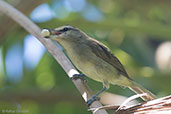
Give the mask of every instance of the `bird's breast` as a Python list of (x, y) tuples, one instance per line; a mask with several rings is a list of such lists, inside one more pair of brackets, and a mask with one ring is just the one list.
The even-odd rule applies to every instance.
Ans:
[(67, 54), (72, 62), (78, 69), (79, 70), (84, 74), (89, 77), (93, 79), (98, 81), (102, 81), (100, 77), (99, 79), (99, 75), (97, 71), (98, 71), (96, 66), (98, 66), (96, 65), (100, 62), (99, 60), (86, 45), (80, 45), (82, 46), (78, 45), (80, 46), (76, 45), (75, 46), (71, 45), (73, 46), (68, 46), (66, 50), (66, 46), (65, 49)]

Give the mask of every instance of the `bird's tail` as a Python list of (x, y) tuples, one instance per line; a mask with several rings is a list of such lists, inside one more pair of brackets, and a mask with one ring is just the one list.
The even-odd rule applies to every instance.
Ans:
[(136, 94), (140, 94), (147, 93), (147, 96), (143, 96), (141, 97), (144, 101), (148, 101), (152, 100), (156, 98), (154, 94), (153, 94), (149, 91), (140, 85), (133, 81), (132, 82), (132, 86), (131, 87), (127, 87), (130, 89), (136, 93)]

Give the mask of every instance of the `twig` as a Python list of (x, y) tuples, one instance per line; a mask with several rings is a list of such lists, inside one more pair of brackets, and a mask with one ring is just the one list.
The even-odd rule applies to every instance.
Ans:
[(169, 96), (168, 96), (161, 98), (146, 102), (133, 106), (129, 107), (125, 107), (125, 108), (120, 110), (115, 114), (171, 114), (171, 95)]
[[(40, 28), (36, 25), (24, 15), (19, 11), (7, 3), (2, 0), (0, 0), (0, 11), (5, 14), (11, 18), (19, 24), (27, 31), (31, 34), (35, 36), (47, 49), (56, 60), (58, 62), (68, 75), (70, 77), (72, 77), (74, 74), (78, 74), (79, 73), (74, 67), (64, 54), (57, 45), (50, 40), (46, 39), (43, 38), (40, 33)], [(91, 91), (88, 87), (87, 84), (82, 81), (83, 80), (77, 79), (79, 80), (73, 80), (73, 82), (77, 88), (84, 99), (86, 101), (93, 95)], [(91, 108), (99, 107), (103, 105), (99, 104), (101, 103), (97, 101), (93, 103), (92, 104), (90, 107)], [(96, 113), (97, 114), (106, 114), (108, 113), (104, 110), (101, 110)]]
[(148, 95), (145, 93), (141, 94), (137, 94), (130, 97), (122, 103), (116, 111), (116, 112), (124, 108), (125, 107), (127, 106), (125, 105), (133, 100), (136, 100), (134, 99), (144, 96)]
[[(97, 108), (93, 108), (89, 109), (94, 111), (92, 112), (95, 112), (102, 109), (111, 109), (116, 110), (115, 113), (116, 114), (171, 114), (171, 95), (161, 98), (153, 100), (146, 102), (141, 103), (131, 106), (124, 106), (123, 108), (123, 105), (119, 106), (113, 105), (102, 106)], [(128, 103), (126, 102), (131, 100), (130, 99), (138, 97), (139, 96), (134, 96), (129, 98), (122, 104)], [(141, 95), (143, 95), (142, 93)]]
[(114, 105), (109, 105), (103, 106), (96, 108), (92, 108), (88, 110), (93, 110), (93, 113), (97, 112), (99, 110), (104, 109), (108, 110), (106, 109), (112, 109), (117, 111), (115, 111), (116, 113), (122, 109), (124, 109), (125, 108), (127, 103), (131, 102), (131, 101), (136, 99), (142, 96), (148, 95), (145, 93), (142, 94), (137, 94), (130, 97), (123, 102), (120, 106)]

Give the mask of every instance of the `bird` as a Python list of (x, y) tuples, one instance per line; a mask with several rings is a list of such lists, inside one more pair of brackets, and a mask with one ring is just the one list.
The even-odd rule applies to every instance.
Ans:
[(100, 91), (90, 99), (88, 100), (87, 104), (89, 105), (96, 100), (97, 96), (104, 91), (110, 87), (110, 84), (122, 86), (120, 87), (127, 87), (131, 90), (137, 94), (141, 94), (145, 93), (148, 95), (140, 97), (145, 101), (147, 101), (152, 100), (156, 98), (154, 94), (153, 94), (148, 90), (143, 87), (137, 83), (131, 78), (130, 77), (124, 67), (119, 60), (112, 52), (109, 48), (102, 43), (92, 38), (78, 28), (75, 27), (70, 25), (66, 25), (53, 29), (49, 29), (47, 28), (42, 30), (41, 35), (45, 38), (46, 38), (57, 41), (64, 49), (66, 53), (70, 59), (77, 69), (81, 71), (83, 74), (92, 79), (103, 83), (103, 87), (101, 91)]

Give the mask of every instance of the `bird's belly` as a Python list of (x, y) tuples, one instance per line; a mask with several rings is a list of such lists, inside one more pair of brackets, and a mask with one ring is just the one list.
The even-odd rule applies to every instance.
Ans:
[(93, 61), (92, 63), (92, 59), (87, 60), (87, 57), (85, 60), (85, 57), (77, 57), (77, 59), (72, 59), (74, 60), (71, 59), (73, 63), (78, 69), (79, 70), (88, 77), (89, 77), (97, 81), (98, 81), (102, 82), (102, 78), (100, 76), (95, 64), (96, 61)]
[(115, 68), (109, 64), (92, 54), (90, 53), (86, 53), (82, 54), (78, 55), (80, 56), (76, 56), (74, 55), (70, 56), (70, 58), (74, 65), (84, 74), (88, 77), (92, 78), (94, 80), (101, 82), (103, 82), (107, 80), (107, 81), (115, 79), (118, 79), (117, 74), (117, 72)]
[(76, 65), (79, 70), (88, 77), (89, 77), (97, 81), (103, 82), (103, 78), (102, 74), (99, 74), (99, 72), (96, 67), (98, 67), (94, 64), (89, 62), (85, 63), (87, 62), (80, 62), (80, 64)]

